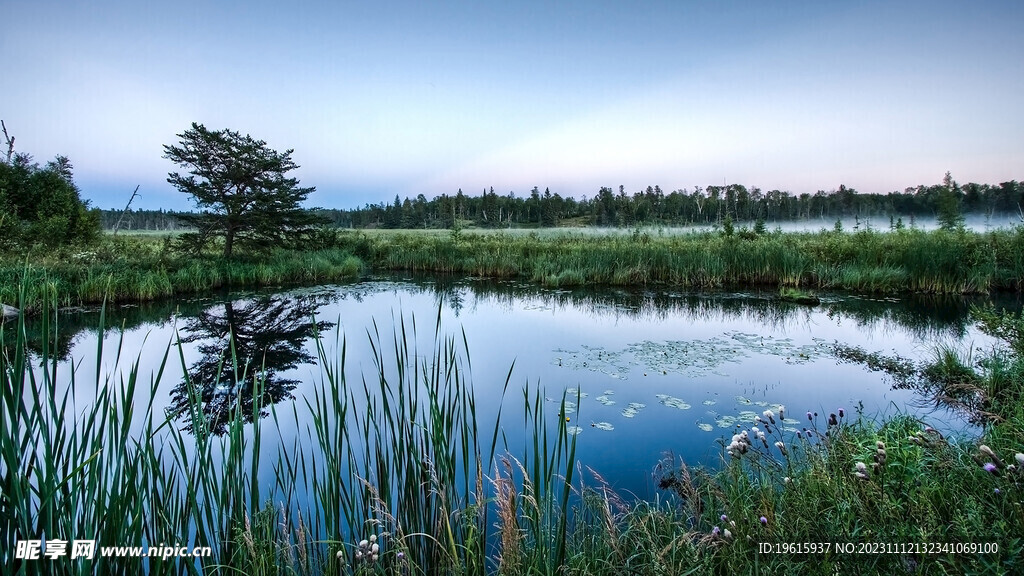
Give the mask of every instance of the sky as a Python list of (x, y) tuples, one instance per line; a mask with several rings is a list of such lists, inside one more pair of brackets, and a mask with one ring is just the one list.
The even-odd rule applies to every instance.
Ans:
[(417, 195), (478, 194), (485, 188), (525, 195), (534, 185), (565, 196), (593, 196), (602, 185), (634, 191), (657, 184), (667, 191), (729, 182), (798, 193), (837, 189), (840, 183), (863, 192), (887, 192), (940, 181), (947, 170), (960, 182), (994, 183), (1024, 179), (1024, 2), (1014, 1), (646, 1), (348, 2), (181, 1), (176, 2), (5, 0), (0, 11), (0, 115), (20, 150), (43, 162), (60, 153), (70, 158), (82, 196), (101, 208), (121, 208), (139, 184), (138, 208), (191, 209), (192, 202), (165, 181), (175, 166), (161, 155), (193, 122), (252, 135), (278, 150), (292, 149), (302, 185), (316, 187), (309, 204), (347, 209)]

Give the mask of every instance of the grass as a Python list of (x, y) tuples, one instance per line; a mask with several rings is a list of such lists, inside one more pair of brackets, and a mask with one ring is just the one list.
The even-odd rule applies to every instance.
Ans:
[(183, 295), (200, 294), (224, 288), (321, 284), (358, 278), (363, 268), (362, 262), (345, 251), (330, 247), (300, 251), (275, 250), (263, 255), (254, 255), (228, 260), (209, 254), (194, 256), (181, 255), (171, 248), (170, 237), (160, 238), (142, 236), (108, 238), (91, 249), (65, 249), (61, 251), (33, 254), (21, 259), (10, 257), (0, 260), (0, 302), (11, 304), (19, 302), (21, 285), (28, 287), (22, 301), (33, 311), (56, 299), (60, 306), (74, 306), (92, 303), (149, 301)]
[(500, 278), (522, 278), (555, 288), (589, 285), (667, 285), (698, 289), (761, 286), (882, 293), (917, 292), (951, 294), (985, 293), (995, 290), (1020, 290), (1024, 271), (1024, 228), (983, 233), (904, 230), (890, 233), (867, 231), (850, 234), (830, 232), (810, 233), (777, 233), (733, 238), (710, 232), (662, 236), (637, 230), (630, 234), (598, 235), (574, 232), (513, 234), (502, 233), (448, 234), (421, 232), (340, 232), (337, 245), (360, 257), (374, 269), (460, 274)]
[(27, 302), (31, 309), (58, 295), (63, 306), (103, 302), (137, 302), (227, 288), (327, 283), (356, 278), (366, 269), (470, 275), (493, 278), (519, 278), (550, 287), (566, 288), (593, 285), (642, 286), (651, 284), (696, 289), (763, 287), (803, 290), (842, 290), (866, 293), (982, 294), (1000, 290), (1021, 290), (1024, 276), (1024, 227), (983, 233), (907, 230), (892, 232), (863, 231), (851, 234), (833, 232), (752, 234), (727, 236), (712, 232), (663, 235), (637, 229), (630, 234), (564, 230), (535, 232), (437, 231), (324, 231), (308, 249), (296, 251), (277, 250), (225, 260), (213, 254), (183, 255), (176, 250), (171, 236), (144, 235), (108, 237), (92, 249), (72, 249), (0, 259), (0, 303), (16, 302), (18, 286), (28, 284)]
[[(55, 360), (44, 345), (36, 368), (28, 360), (24, 317), (0, 327), (0, 419), (0, 482), (0, 559), (12, 574), (54, 573), (249, 574), (619, 574), (844, 573), (999, 574), (1020, 572), (1024, 557), (1024, 412), (1019, 317), (981, 314), (981, 324), (1007, 344), (972, 361), (945, 359), (919, 368), (970, 381), (997, 400), (983, 406), (1000, 417), (986, 422), (980, 441), (947, 439), (917, 420), (900, 416), (877, 422), (857, 413), (799, 414), (800, 434), (781, 431), (782, 413), (764, 413), (756, 429), (741, 431), (724, 449), (721, 469), (691, 468), (668, 458), (659, 468), (664, 497), (651, 502), (626, 502), (594, 471), (576, 467), (574, 441), (560, 416), (546, 413), (543, 390), (527, 386), (518, 401), (508, 394), (512, 370), (504, 383), (504, 402), (522, 402), (522, 422), (483, 421), (476, 408), (466, 335), (445, 335), (437, 318), (431, 351), (418, 350), (416, 320), (396, 320), (391, 334), (370, 330), (374, 366), (359, 379), (347, 378), (344, 336), (335, 332), (336, 355), (319, 339), (319, 379), (311, 396), (286, 408), (253, 406), (248, 426), (240, 398), (224, 435), (214, 435), (195, 394), (186, 426), (153, 408), (167, 363), (185, 359), (169, 344), (153, 373), (96, 343), (97, 366), (120, 366), (112, 374), (85, 374)], [(128, 560), (20, 561), (12, 558), (18, 539), (60, 537), (96, 538), (103, 544), (167, 543), (214, 546), (214, 556), (193, 562)], [(225, 379), (260, 384), (260, 368), (237, 358), (222, 367)], [(763, 544), (824, 543), (831, 548), (813, 553), (764, 553)], [(838, 552), (835, 546), (849, 543), (856, 549), (879, 543), (901, 546), (894, 554)], [(997, 545), (999, 550), (980, 553), (957, 551), (955, 544)], [(284, 430), (299, 430), (291, 442), (281, 442)], [(51, 307), (41, 318), (58, 321)]]

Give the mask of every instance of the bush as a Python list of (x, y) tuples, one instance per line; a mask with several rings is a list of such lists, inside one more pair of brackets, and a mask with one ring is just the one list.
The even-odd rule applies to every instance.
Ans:
[(32, 162), (29, 155), (18, 155), (9, 163), (0, 161), (0, 223), (3, 227), (4, 233), (0, 243), (0, 250), (14, 250), (31, 247), (38, 244), (50, 249), (66, 245), (89, 244), (95, 242), (100, 233), (99, 211), (89, 209), (88, 203), (81, 200), (79, 190), (73, 181), (71, 165), (67, 158), (59, 156), (42, 167)]

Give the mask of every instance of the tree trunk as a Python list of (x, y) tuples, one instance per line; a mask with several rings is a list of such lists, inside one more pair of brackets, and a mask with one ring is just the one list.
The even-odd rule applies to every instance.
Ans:
[(225, 239), (224, 258), (230, 258), (232, 254), (233, 243), (234, 235), (234, 229), (230, 226), (225, 233)]

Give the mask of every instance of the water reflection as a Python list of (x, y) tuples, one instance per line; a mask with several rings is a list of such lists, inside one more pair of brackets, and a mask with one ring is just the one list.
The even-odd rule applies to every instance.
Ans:
[(241, 300), (228, 300), (203, 309), (179, 324), (180, 343), (197, 343), (198, 358), (188, 369), (188, 375), (170, 391), (171, 402), (168, 413), (182, 421), (186, 430), (193, 431), (194, 424), (189, 410), (193, 404), (198, 405), (206, 419), (208, 432), (218, 435), (224, 433), (236, 406), (240, 407), (244, 420), (250, 423), (255, 416), (266, 417), (269, 406), (293, 397), (291, 392), (301, 381), (286, 374), (303, 364), (313, 363), (315, 359), (304, 345), (316, 332), (330, 329), (334, 323), (313, 319), (317, 309), (335, 299), (328, 293), (311, 294), (259, 296)]

